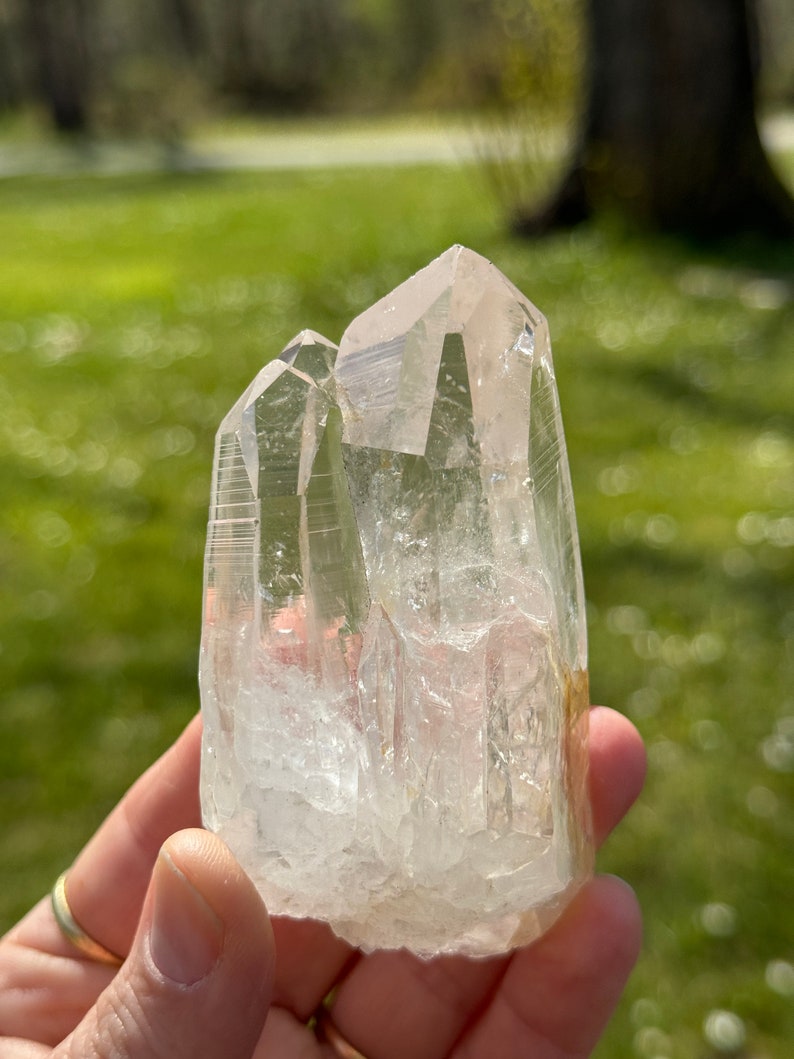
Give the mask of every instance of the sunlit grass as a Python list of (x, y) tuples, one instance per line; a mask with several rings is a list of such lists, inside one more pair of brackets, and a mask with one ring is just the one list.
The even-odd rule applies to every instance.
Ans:
[(691, 1059), (720, 1054), (786, 1059), (794, 1033), (794, 683), (794, 309), (794, 251), (748, 245), (717, 253), (662, 240), (644, 241), (596, 226), (529, 245), (505, 237), (476, 172), (428, 169), (11, 181), (0, 184), (0, 744), (0, 920), (8, 924), (41, 894), (133, 777), (167, 744), (195, 709), (202, 556), (213, 432), (222, 414), (260, 366), (306, 325), (337, 339), (350, 317), (455, 241), (492, 257), (550, 318), (576, 494), (589, 602), (593, 694), (633, 716), (648, 742), (652, 769), (643, 801), (605, 850), (603, 866), (627, 876), (639, 891), (647, 921), (646, 951), (600, 1056)]

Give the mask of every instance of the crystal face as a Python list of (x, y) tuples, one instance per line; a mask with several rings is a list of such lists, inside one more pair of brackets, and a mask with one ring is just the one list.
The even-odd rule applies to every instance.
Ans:
[(217, 435), (207, 548), (200, 678), (204, 731), (201, 789), (205, 824), (228, 842), (275, 914), (325, 919), (340, 936), (365, 949), (403, 946), (425, 956), (448, 951), (488, 956), (530, 941), (548, 927), (592, 870), (587, 773), (587, 664), (582, 582), (573, 503), (546, 320), (488, 260), (455, 246), (350, 323), (338, 349), (308, 330), (259, 373), (222, 422)]

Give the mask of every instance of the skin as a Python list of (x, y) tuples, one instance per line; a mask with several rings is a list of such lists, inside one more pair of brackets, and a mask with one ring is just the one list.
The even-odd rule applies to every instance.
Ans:
[[(580, 892), (551, 930), (532, 946), (487, 961), (448, 956), (425, 962), (402, 951), (359, 955), (318, 922), (269, 918), (258, 894), (222, 841), (201, 829), (198, 796), (200, 722), (196, 718), (164, 756), (139, 779), (80, 854), (69, 872), (67, 894), (74, 917), (101, 944), (127, 958), (119, 970), (82, 957), (61, 934), (46, 897), (0, 941), (0, 1059), (100, 1059), (188, 1059), (330, 1059), (335, 1053), (305, 1023), (334, 986), (333, 1020), (340, 1032), (370, 1059), (514, 1059), (580, 1059), (591, 1053), (620, 996), (640, 949), (641, 923), (636, 899), (627, 885), (614, 877), (596, 876)], [(601, 843), (638, 796), (644, 777), (646, 756), (630, 721), (600, 706), (591, 710), (591, 796), (597, 842)]]

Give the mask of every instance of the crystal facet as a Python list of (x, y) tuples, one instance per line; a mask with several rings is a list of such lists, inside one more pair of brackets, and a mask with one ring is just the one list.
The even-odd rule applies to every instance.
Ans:
[(465, 248), (455, 246), (350, 323), (338, 349), (315, 333), (304, 330), (277, 359), (266, 365), (224, 419), (218, 431), (207, 547), (200, 682), (204, 717), (202, 800), (205, 823), (228, 842), (275, 914), (322, 919), (353, 945), (489, 955), (529, 942), (549, 926), (592, 869), (587, 776), (587, 674), (582, 579), (570, 481), (545, 318), (490, 262)]

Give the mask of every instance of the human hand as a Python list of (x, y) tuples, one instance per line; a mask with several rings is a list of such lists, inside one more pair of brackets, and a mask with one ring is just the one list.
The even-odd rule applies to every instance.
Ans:
[[(257, 893), (223, 842), (200, 828), (198, 789), (200, 722), (196, 719), (177, 742), (133, 787), (79, 856), (68, 875), (69, 906), (77, 922), (107, 949), (127, 956), (118, 970), (82, 956), (62, 934), (45, 898), (0, 943), (0, 1059), (148, 1057), (227, 1059), (355, 1059), (357, 1052), (321, 1042), (307, 1023), (333, 988), (333, 1025), (369, 1059), (576, 1059), (590, 1054), (616, 1004), (640, 947), (640, 917), (634, 894), (618, 879), (597, 876), (583, 888), (550, 931), (530, 947), (488, 961), (446, 956), (425, 962), (403, 951), (359, 955), (319, 922), (269, 918)], [(591, 714), (591, 792), (596, 838), (600, 842), (624, 815), (640, 791), (646, 766), (641, 742), (631, 723), (611, 710), (596, 707)]]

